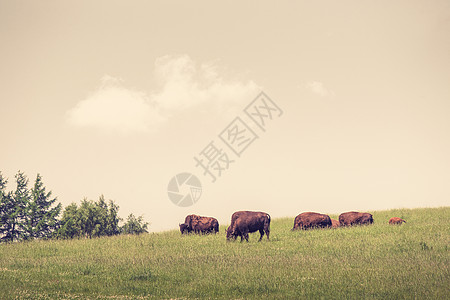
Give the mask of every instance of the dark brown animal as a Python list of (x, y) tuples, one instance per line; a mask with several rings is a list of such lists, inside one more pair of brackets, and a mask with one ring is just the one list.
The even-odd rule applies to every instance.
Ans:
[(270, 221), (271, 219), (269, 214), (263, 212), (243, 211), (238, 211), (233, 214), (231, 219), (231, 223), (227, 230), (226, 235), (228, 241), (232, 239), (235, 240), (239, 235), (241, 238), (241, 243), (244, 238), (248, 242), (249, 234), (258, 231), (260, 232), (260, 237), (259, 241), (261, 241), (265, 233), (267, 237), (267, 240), (269, 240), (270, 228)]
[(334, 219), (331, 219), (332, 224), (332, 228), (338, 228), (340, 225), (339, 221)]
[(346, 226), (359, 225), (372, 224), (373, 222), (373, 218), (372, 214), (368, 213), (355, 212), (351, 211), (353, 212), (347, 212), (343, 213), (339, 216), (339, 220), (340, 226)]
[(189, 227), (187, 223), (182, 223), (184, 224), (179, 224), (181, 234), (186, 234), (191, 232), (192, 231)]
[(193, 214), (186, 216), (184, 224), (180, 224), (180, 231), (189, 233), (193, 231), (195, 233), (210, 233), (212, 232), (217, 233), (219, 230), (219, 224), (216, 218), (209, 217), (205, 217)]
[(185, 221), (184, 223), (187, 224), (188, 228), (192, 231), (192, 223), (193, 221), (198, 219), (200, 216), (193, 214), (186, 216)]
[(331, 218), (327, 215), (313, 212), (305, 212), (300, 214), (296, 217), (294, 221), (294, 225), (292, 230), (300, 229), (304, 229), (304, 230), (313, 228), (317, 228), (330, 227), (332, 226)]
[(392, 217), (389, 221), (389, 224), (394, 225), (401, 225), (404, 221), (406, 224), (406, 221), (400, 218), (396, 217)]
[(214, 232), (215, 233), (219, 232), (219, 224), (217, 219), (210, 217), (200, 217), (193, 220), (192, 221), (192, 229), (193, 229), (195, 233), (201, 233), (205, 234), (206, 233), (210, 233)]

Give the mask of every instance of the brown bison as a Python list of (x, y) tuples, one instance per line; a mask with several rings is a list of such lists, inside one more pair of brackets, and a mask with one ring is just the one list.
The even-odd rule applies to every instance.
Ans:
[(192, 222), (192, 221), (198, 219), (196, 218), (201, 217), (193, 214), (191, 215), (186, 216), (185, 221), (184, 223), (180, 224), (179, 225), (181, 233), (182, 234), (189, 233), (193, 231)]
[(338, 228), (340, 225), (338, 220), (332, 219), (331, 220), (332, 224), (332, 228)]
[(192, 232), (192, 223), (193, 221), (198, 219), (199, 217), (200, 219), (200, 216), (193, 214), (186, 216), (185, 221), (184, 223), (188, 225), (187, 226), (191, 229)]
[(198, 218), (193, 220), (192, 223), (192, 229), (193, 229), (195, 233), (210, 233), (214, 232), (215, 233), (219, 232), (219, 224), (217, 219), (210, 217), (200, 217)]
[(392, 217), (389, 221), (389, 224), (394, 225), (401, 225), (404, 221), (406, 224), (406, 221), (400, 218), (396, 217)]
[(179, 224), (181, 234), (189, 233), (193, 230), (190, 229), (188, 224), (186, 223), (182, 223), (184, 224)]
[(348, 226), (357, 225), (372, 224), (373, 222), (373, 218), (372, 214), (368, 213), (352, 212), (344, 212), (346, 213), (342, 213), (339, 217), (339, 220), (340, 226)]
[(219, 224), (216, 218), (209, 217), (205, 217), (192, 214), (187, 216), (183, 224), (179, 224), (180, 230), (182, 234), (187, 233), (194, 231), (194, 233), (213, 233), (211, 232), (217, 233), (219, 230)]
[(241, 238), (241, 243), (245, 239), (248, 243), (249, 235), (247, 234), (259, 231), (260, 233), (260, 237), (259, 241), (261, 241), (265, 233), (267, 237), (267, 240), (269, 240), (270, 228), (270, 221), (271, 219), (269, 214), (263, 212), (243, 211), (238, 211), (233, 214), (231, 219), (231, 223), (226, 232), (227, 239), (228, 241), (232, 239), (235, 240), (239, 235)]
[(332, 225), (331, 219), (328, 215), (312, 212), (307, 212), (299, 214), (295, 219), (294, 222), (294, 226), (292, 230), (300, 229), (304, 229), (304, 230), (312, 228), (314, 228), (331, 227)]

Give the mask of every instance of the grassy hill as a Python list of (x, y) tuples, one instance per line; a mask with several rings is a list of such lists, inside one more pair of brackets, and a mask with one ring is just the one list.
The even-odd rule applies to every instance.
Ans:
[[(270, 241), (257, 242), (260, 233), (251, 234), (250, 243), (226, 242), (224, 225), (220, 227), (220, 234), (203, 236), (193, 235), (183, 236), (177, 231), (131, 236), (61, 241), (38, 241), (22, 243), (0, 244), (0, 299), (26, 298), (39, 299), (55, 298), (76, 299), (116, 298), (121, 299), (151, 298), (178, 299), (212, 298), (235, 299), (322, 299), (448, 299), (450, 295), (449, 249), (450, 235), (450, 206), (441, 208), (407, 209), (373, 212), (375, 224), (370, 226), (292, 232), (293, 218), (277, 219), (272, 220)], [(404, 218), (408, 222), (400, 226), (391, 226), (386, 223), (393, 216)]]

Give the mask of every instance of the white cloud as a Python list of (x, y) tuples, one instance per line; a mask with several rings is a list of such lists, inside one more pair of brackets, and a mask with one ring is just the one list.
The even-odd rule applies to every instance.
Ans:
[(251, 101), (260, 89), (253, 81), (243, 82), (239, 80), (227, 80), (218, 73), (218, 66), (212, 63), (205, 63), (197, 67), (194, 61), (187, 55), (181, 56), (165, 56), (157, 59), (155, 65), (155, 72), (158, 80), (163, 88), (157, 93), (152, 94), (151, 98), (163, 108), (170, 110), (179, 110), (205, 103), (214, 103), (221, 107), (224, 103), (232, 104), (240, 103), (243, 101)]
[(121, 132), (122, 133), (147, 131), (165, 119), (159, 114), (156, 105), (152, 105), (147, 96), (144, 92), (128, 89), (124, 87), (121, 80), (107, 75), (102, 78), (102, 86), (96, 91), (83, 100), (78, 102), (76, 106), (67, 112), (67, 120), (69, 124), (81, 127), (91, 127), (109, 131)]
[(260, 90), (259, 86), (251, 80), (243, 81), (235, 76), (231, 79), (225, 78), (223, 74), (219, 74), (218, 66), (213, 63), (196, 64), (189, 56), (164, 56), (157, 59), (155, 63), (155, 75), (160, 88), (156, 91), (145, 92), (129, 89), (124, 86), (122, 80), (106, 75), (102, 80), (103, 84), (99, 89), (68, 111), (68, 121), (71, 125), (90, 127), (113, 131), (124, 132), (148, 131), (157, 128), (159, 124), (177, 112), (192, 107), (207, 104), (212, 105), (218, 109), (224, 109), (231, 106), (237, 106), (244, 101), (251, 101)]
[(326, 88), (324, 84), (322, 82), (316, 81), (308, 81), (305, 85), (307, 89), (313, 93), (322, 97), (333, 96), (334, 96), (334, 92)]

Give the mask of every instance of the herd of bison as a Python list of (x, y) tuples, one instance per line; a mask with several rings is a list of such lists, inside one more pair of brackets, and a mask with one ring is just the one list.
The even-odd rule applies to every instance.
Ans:
[[(293, 230), (300, 229), (304, 230), (314, 228), (336, 228), (342, 226), (367, 225), (373, 223), (373, 217), (371, 213), (351, 212), (346, 212), (339, 215), (339, 220), (330, 219), (329, 215), (312, 212), (304, 212), (295, 217)], [(226, 234), (227, 240), (235, 240), (240, 235), (242, 243), (244, 238), (248, 243), (248, 234), (256, 231), (260, 231), (260, 242), (265, 233), (269, 241), (270, 227), (270, 223), (271, 219), (269, 214), (263, 212), (245, 211), (239, 211), (232, 214), (230, 226), (226, 230)], [(210, 217), (205, 217), (192, 214), (187, 216), (184, 223), (179, 224), (181, 234), (191, 233), (192, 232), (200, 234), (213, 233), (219, 232), (219, 224), (216, 218)], [(394, 217), (389, 220), (389, 224), (398, 225), (406, 221), (398, 217)]]

